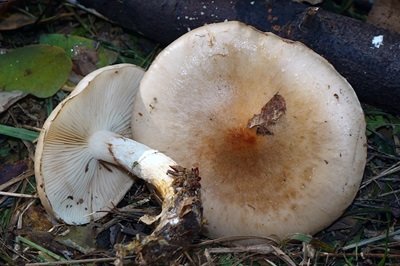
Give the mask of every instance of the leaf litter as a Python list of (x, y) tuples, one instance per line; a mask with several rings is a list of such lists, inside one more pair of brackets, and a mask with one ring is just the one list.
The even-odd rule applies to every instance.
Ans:
[[(0, 196), (0, 264), (15, 265), (67, 265), (113, 265), (118, 259), (130, 265), (137, 260), (134, 256), (117, 257), (113, 246), (152, 234), (153, 227), (138, 221), (144, 215), (156, 215), (160, 210), (158, 199), (141, 180), (137, 182), (118, 205), (103, 219), (90, 225), (74, 227), (59, 224), (47, 215), (37, 199), (21, 197), (24, 195), (35, 195), (35, 182), (32, 162), (35, 139), (42, 124), (53, 107), (68, 94), (61, 91), (63, 85), (57, 85), (58, 92), (45, 99), (29, 96), (9, 106), (0, 116), (0, 124), (5, 126), (10, 133), (0, 132), (0, 163), (1, 167), (0, 190), (14, 196)], [(202, 236), (195, 239), (192, 245), (178, 251), (174, 260), (174, 265), (357, 265), (394, 265), (400, 262), (400, 229), (398, 221), (400, 217), (399, 192), (400, 150), (400, 118), (368, 106), (364, 106), (368, 128), (368, 161), (362, 185), (354, 202), (333, 225), (314, 236), (297, 234), (283, 241), (267, 238), (260, 239), (260, 244), (248, 247), (229, 245), (234, 241), (247, 239), (247, 237), (208, 239)], [(51, 20), (33, 25), (15, 25), (15, 31), (1, 32), (1, 48), (13, 49), (40, 42), (58, 46), (66, 51), (76, 48), (76, 42), (82, 41), (83, 45), (77, 52), (90, 57), (94, 53), (91, 67), (99, 67), (100, 51), (112, 51), (112, 57), (101, 63), (120, 62), (134, 63), (146, 68), (159, 50), (159, 46), (134, 33), (129, 33), (105, 20), (70, 4), (34, 1), (23, 8), (32, 12), (33, 17)], [(73, 64), (73, 73), (82, 76), (88, 70), (76, 68), (83, 61), (69, 54)], [(69, 76), (71, 87), (80, 80)], [(26, 40), (20, 37), (27, 31), (29, 36)]]

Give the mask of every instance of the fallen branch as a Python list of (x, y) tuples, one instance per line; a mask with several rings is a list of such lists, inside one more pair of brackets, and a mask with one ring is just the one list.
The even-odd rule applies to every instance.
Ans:
[(226, 20), (238, 20), (254, 26), (263, 31), (271, 31), (283, 37), (303, 42), (330, 61), (336, 68), (353, 86), (362, 102), (380, 107), (391, 112), (400, 113), (400, 51), (400, 35), (357, 20), (328, 12), (318, 8), (311, 7), (288, 0), (260, 0), (248, 1), (240, 0), (226, 1), (168, 0), (160, 2), (156, 1), (126, 0), (128, 1), (82, 0), (79, 2), (95, 9), (112, 20), (129, 29), (137, 31), (163, 44), (168, 44), (189, 30), (200, 26), (206, 23), (220, 22)]

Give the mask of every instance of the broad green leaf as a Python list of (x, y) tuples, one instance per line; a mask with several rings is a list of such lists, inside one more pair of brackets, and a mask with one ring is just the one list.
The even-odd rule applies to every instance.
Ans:
[(77, 51), (78, 47), (95, 48), (95, 42), (92, 40), (83, 37), (71, 35), (57, 34), (44, 34), (40, 36), (39, 42), (42, 44), (46, 44), (60, 47), (64, 49), (68, 56), (72, 58)]
[(110, 50), (106, 49), (102, 46), (98, 46), (98, 43), (93, 40), (79, 36), (74, 35), (54, 34), (44, 34), (40, 36), (40, 43), (45, 44), (56, 46), (63, 48), (71, 59), (75, 57), (80, 55), (78, 54), (87, 50), (96, 52), (98, 61), (95, 63), (98, 68), (109, 65), (115, 62), (117, 58), (118, 54)]
[(62, 48), (46, 45), (33, 45), (15, 49), (5, 54), (0, 55), (0, 91), (20, 91), (32, 94), (38, 97), (45, 98), (54, 95), (62, 86), (66, 81), (70, 73), (72, 66), (71, 60)]

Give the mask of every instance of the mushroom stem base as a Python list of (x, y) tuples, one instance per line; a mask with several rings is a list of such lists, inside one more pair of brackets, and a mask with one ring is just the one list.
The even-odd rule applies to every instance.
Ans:
[(200, 196), (200, 177), (197, 169), (188, 170), (179, 166), (173, 166), (169, 173), (174, 179), (173, 185), (174, 191), (173, 197), (169, 200), (164, 200), (159, 222), (152, 234), (142, 239), (136, 240), (126, 245), (121, 245), (117, 247), (117, 252), (121, 261), (123, 261), (123, 256), (133, 252), (137, 255), (137, 261), (139, 265), (159, 265), (160, 262), (163, 265), (172, 260), (181, 249), (187, 247), (200, 233), (202, 226), (202, 206)]
[(197, 169), (188, 170), (179, 166), (169, 157), (140, 143), (108, 131), (98, 131), (91, 136), (89, 140), (89, 148), (96, 159), (119, 165), (130, 171), (138, 177), (153, 185), (163, 200), (162, 210), (158, 218), (159, 223), (151, 235), (141, 240), (135, 241), (130, 244), (117, 248), (121, 258), (128, 252), (135, 252), (138, 256), (138, 262), (143, 265), (153, 265), (157, 261), (167, 262), (176, 252), (179, 248), (187, 246), (201, 231), (202, 221), (202, 206), (200, 196), (200, 179)]

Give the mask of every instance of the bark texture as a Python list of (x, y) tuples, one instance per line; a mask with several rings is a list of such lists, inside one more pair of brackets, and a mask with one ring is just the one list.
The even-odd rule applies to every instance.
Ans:
[(126, 28), (137, 31), (151, 39), (166, 45), (174, 40), (189, 30), (208, 23), (219, 22), (226, 20), (238, 20), (253, 26), (263, 31), (271, 31), (283, 37), (302, 42), (324, 57), (333, 64), (338, 71), (352, 84), (361, 102), (379, 107), (393, 113), (400, 113), (400, 58), (400, 35), (357, 20), (328, 12), (321, 9), (294, 2), (289, 0), (236, 0), (228, 1), (208, 0), (204, 1), (194, 0), (169, 0), (153, 1), (131, 0), (120, 1), (94, 0), (80, 0), (82, 4), (93, 8)]

